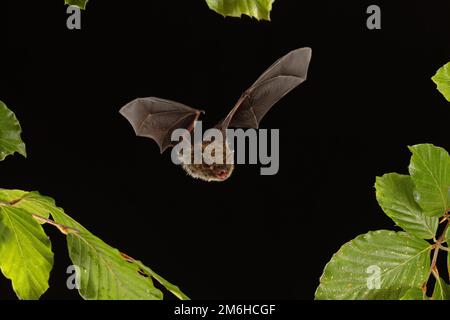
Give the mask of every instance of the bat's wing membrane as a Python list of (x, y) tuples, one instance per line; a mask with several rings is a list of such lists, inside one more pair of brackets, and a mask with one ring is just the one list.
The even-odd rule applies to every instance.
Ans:
[(253, 128), (258, 128), (261, 120), (272, 107), (275, 104), (288, 93), (306, 80), (312, 52), (310, 48), (303, 48), (292, 51), (278, 60), (262, 74), (252, 86), (246, 91), (243, 94), (235, 106), (227, 116), (218, 126), (223, 129), (230, 127)]
[(177, 129), (183, 129), (192, 130), (195, 122), (203, 111), (192, 108), (177, 102), (153, 97), (147, 98), (137, 98), (121, 108), (120, 112), (131, 124), (137, 136), (147, 137), (156, 141), (160, 149), (161, 153), (173, 145), (171, 138), (172, 132)]

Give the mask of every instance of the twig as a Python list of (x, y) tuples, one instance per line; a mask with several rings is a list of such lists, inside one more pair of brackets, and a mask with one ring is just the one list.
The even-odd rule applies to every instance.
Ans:
[(439, 253), (439, 249), (440, 250), (450, 251), (449, 249), (443, 246), (442, 247), (442, 243), (446, 241), (445, 237), (447, 230), (449, 227), (449, 212), (447, 211), (444, 216), (440, 223), (447, 221), (447, 223), (443, 231), (439, 237), (435, 242), (432, 247), (434, 248), (433, 256), (430, 267), (430, 270), (426, 280), (422, 287), (422, 291), (426, 293), (427, 289), (428, 282), (432, 274), (436, 277), (436, 273), (439, 277), (439, 273), (436, 265)]

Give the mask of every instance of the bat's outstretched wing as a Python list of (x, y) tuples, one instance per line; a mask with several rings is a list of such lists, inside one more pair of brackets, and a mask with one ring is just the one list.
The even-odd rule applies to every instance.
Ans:
[(255, 83), (247, 90), (243, 94), (231, 111), (223, 121), (216, 126), (223, 130), (229, 127), (254, 128), (258, 128), (261, 120), (270, 109), (275, 104), (289, 92), (306, 80), (312, 52), (310, 48), (303, 48), (292, 51), (277, 61), (261, 75)]
[(159, 146), (161, 153), (173, 145), (171, 139), (172, 132), (177, 129), (183, 129), (192, 130), (194, 123), (203, 111), (191, 108), (185, 105), (171, 101), (153, 97), (147, 98), (137, 98), (121, 108), (120, 112), (131, 124), (137, 136), (147, 137), (155, 140)]

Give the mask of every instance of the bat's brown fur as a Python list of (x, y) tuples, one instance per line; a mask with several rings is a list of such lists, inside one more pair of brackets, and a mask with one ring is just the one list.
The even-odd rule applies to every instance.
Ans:
[[(201, 147), (202, 149), (202, 153), (204, 158), (201, 164), (194, 164), (194, 146), (191, 147), (190, 165), (182, 161), (182, 167), (191, 177), (205, 181), (211, 182), (212, 181), (224, 181), (230, 177), (234, 169), (233, 158), (233, 154), (227, 145), (219, 144), (214, 144), (212, 153), (211, 151), (211, 156), (214, 157), (216, 153), (222, 152), (223, 156), (223, 163), (215, 163), (212, 161), (214, 158), (211, 159), (210, 163), (213, 162), (212, 164), (207, 164), (204, 160), (208, 155), (204, 153), (206, 147), (212, 143), (210, 142), (203, 142)], [(180, 159), (182, 159), (182, 155), (180, 155)]]

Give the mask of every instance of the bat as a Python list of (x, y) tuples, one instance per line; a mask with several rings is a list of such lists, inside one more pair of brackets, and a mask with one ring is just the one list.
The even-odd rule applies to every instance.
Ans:
[[(310, 48), (301, 48), (290, 52), (271, 65), (242, 95), (226, 117), (214, 127), (225, 133), (227, 128), (251, 128), (258, 129), (261, 120), (272, 107), (288, 93), (306, 80), (312, 52)], [(153, 97), (135, 99), (120, 109), (120, 113), (130, 122), (137, 136), (152, 138), (158, 145), (162, 154), (168, 147), (173, 147), (178, 143), (171, 140), (172, 133), (177, 129), (193, 130), (195, 123), (204, 111), (192, 108), (177, 102)], [(221, 163), (181, 164), (186, 171), (191, 177), (207, 181), (224, 181), (230, 177), (234, 169), (234, 163)], [(227, 145), (217, 144), (215, 151), (225, 153), (229, 151)], [(203, 150), (212, 142), (201, 142)]]

